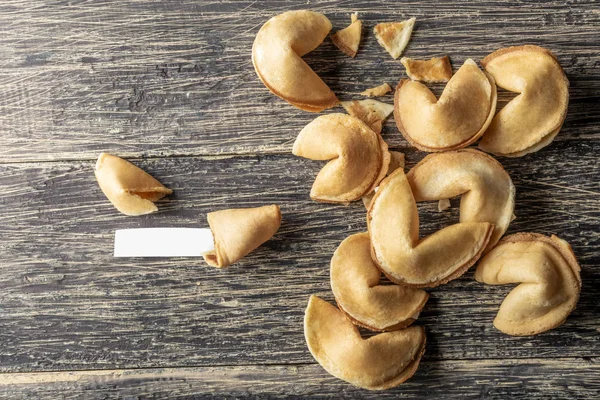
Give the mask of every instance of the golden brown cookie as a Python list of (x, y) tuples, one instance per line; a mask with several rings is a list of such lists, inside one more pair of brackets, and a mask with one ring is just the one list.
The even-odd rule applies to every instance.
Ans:
[(320, 116), (307, 125), (299, 134), (293, 146), (293, 154), (298, 156), (315, 160), (331, 160), (321, 170), (317, 176), (311, 190), (310, 195), (313, 200), (334, 203), (347, 203), (361, 198), (364, 194), (372, 191), (385, 175), (389, 164), (390, 156), (387, 150), (387, 146), (380, 136), (359, 119), (345, 114), (338, 113)]
[(154, 212), (158, 209), (154, 203), (163, 197), (172, 193), (172, 190), (165, 187), (160, 182), (138, 167), (123, 159), (103, 152), (99, 157), (95, 166), (95, 176), (102, 191), (117, 210), (126, 215), (133, 216), (138, 216)]
[(498, 155), (509, 157), (518, 157), (537, 151), (551, 143), (560, 130), (565, 119), (569, 100), (569, 82), (562, 68), (555, 57), (549, 50), (536, 46), (526, 45), (500, 49), (484, 58), (482, 64), (485, 69), (495, 80), (499, 87), (520, 94), (507, 104), (494, 118), (479, 144), (479, 149)]
[(392, 91), (391, 87), (388, 83), (384, 83), (380, 85), (372, 88), (368, 88), (359, 94), (369, 97), (379, 97), (383, 96)]
[(399, 129), (408, 142), (423, 151), (434, 152), (452, 150), (465, 147), (479, 139), (489, 125), (494, 115), (497, 100), (496, 89), (493, 79), (480, 70), (473, 60), (468, 59), (447, 84), (439, 99), (422, 83), (403, 79), (399, 83), (395, 93), (394, 116)]
[(436, 58), (436, 57), (426, 60), (420, 60), (403, 57), (400, 62), (403, 64), (410, 79), (425, 82), (448, 82), (452, 76), (452, 69), (448, 55), (447, 56)]
[(506, 297), (502, 303), (494, 322), (494, 327), (507, 334), (517, 336), (533, 335), (547, 331), (561, 325), (575, 308), (579, 298), (581, 288), (580, 267), (570, 246), (567, 242), (555, 236), (548, 237), (534, 233), (519, 233), (506, 237), (480, 261), (474, 277), (480, 282), (493, 285), (518, 284)]
[(447, 282), (460, 276), (479, 259), (489, 241), (494, 229), (493, 224), (486, 222), (461, 222), (444, 228), (424, 238), (419, 238), (419, 220), (417, 207), (409, 181), (403, 171), (398, 169), (382, 181), (371, 203), (367, 213), (367, 223), (371, 241), (373, 259), (385, 275), (395, 283), (413, 287), (434, 287)]
[(402, 54), (410, 39), (416, 19), (414, 17), (407, 20), (399, 22), (383, 23), (377, 24), (374, 29), (374, 32), (379, 44), (386, 49), (391, 56), (396, 59)]
[(446, 199), (461, 196), (460, 213), (460, 222), (488, 222), (494, 225), (494, 230), (491, 236), (485, 252), (494, 247), (508, 228), (513, 216), (515, 192), (515, 188), (510, 177), (499, 162), (489, 155), (474, 149), (464, 149), (456, 151), (432, 154), (427, 156), (406, 174), (416, 202)]
[(271, 92), (299, 108), (307, 111), (318, 112), (338, 104), (338, 99), (330, 89), (301, 57), (315, 49), (325, 38), (331, 29), (331, 23), (324, 15), (311, 11), (299, 10), (285, 12), (272, 18), (263, 25), (255, 39), (252, 51), (252, 61), (255, 69), (260, 79)]
[(358, 18), (358, 14), (354, 12), (351, 16), (351, 24), (347, 27), (337, 32), (331, 36), (332, 42), (342, 51), (349, 56), (354, 58), (357, 53), (361, 38), (362, 30), (362, 22)]
[(367, 339), (362, 338), (357, 328), (336, 307), (315, 296), (311, 296), (305, 313), (304, 324), (304, 334), (309, 349), (314, 358), (327, 372), (336, 377), (359, 387), (371, 390), (383, 390), (397, 386), (409, 379), (416, 371), (425, 349), (426, 338), (423, 327), (413, 326), (400, 330), (382, 333)]
[(397, 285), (380, 285), (381, 272), (371, 258), (369, 234), (365, 232), (352, 235), (346, 238), (335, 251), (331, 261), (330, 276), (332, 290), (339, 308), (357, 325), (376, 331), (390, 331), (404, 328), (412, 324), (418, 316), (428, 299), (428, 295), (425, 291)]
[(364, 100), (357, 100), (340, 102), (348, 114), (358, 118), (364, 122), (373, 130), (378, 133), (381, 133), (384, 121), (393, 113), (394, 109), (393, 105), (370, 99)]
[(281, 214), (279, 206), (275, 205), (262, 206), (264, 207), (251, 208), (229, 209), (212, 212), (207, 214), (208, 222), (213, 235), (215, 250), (205, 254), (204, 259), (209, 265), (222, 268), (233, 264), (271, 238), (277, 231), (281, 224)]

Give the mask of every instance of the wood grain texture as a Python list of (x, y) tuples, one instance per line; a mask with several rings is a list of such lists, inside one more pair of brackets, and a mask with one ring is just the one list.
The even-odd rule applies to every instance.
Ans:
[[(260, 26), (270, 17), (288, 9), (309, 8), (325, 13), (331, 20), (335, 30), (348, 25), (350, 11), (358, 11), (364, 22), (364, 38), (356, 60), (343, 55), (328, 39), (305, 58), (343, 100), (355, 97), (364, 89), (388, 82), (394, 86), (405, 75), (404, 68), (377, 44), (371, 29), (377, 23), (415, 16), (418, 22), (405, 54), (416, 59), (449, 54), (455, 70), (469, 57), (477, 61), (502, 46), (532, 43), (550, 48), (558, 57), (571, 82), (571, 101), (566, 123), (557, 140), (598, 138), (597, 126), (600, 121), (600, 42), (597, 37), (600, 23), (597, 1), (551, 1), (538, 3), (523, 1), (405, 1), (398, 5), (387, 1), (314, 1), (310, 3), (282, 1), (203, 1), (192, 0), (100, 1), (73, 1), (3, 0), (0, 5), (0, 161), (93, 159), (101, 150), (132, 156), (288, 153), (295, 136), (315, 115), (298, 110), (270, 94), (257, 78), (250, 57), (253, 39)], [(394, 148), (408, 146), (390, 120), (384, 136)]]
[[(370, 395), (378, 399), (393, 399), (400, 398), (421, 399), (425, 396), (430, 399), (464, 398), (469, 399), (491, 398), (516, 399), (579, 398), (597, 398), (600, 394), (599, 359), (577, 360), (567, 359), (549, 359), (509, 360), (502, 364), (487, 360), (424, 362), (414, 377), (400, 387), (387, 391), (371, 393), (365, 390), (349, 386), (329, 375), (318, 365), (220, 367), (204, 368), (200, 367), (169, 369), (114, 370), (1, 375), (0, 394), (4, 399), (36, 398), (93, 399), (120, 398), (172, 399), (191, 398), (309, 398), (313, 399), (330, 398), (364, 398)], [(472, 381), (467, 382), (462, 379), (448, 379), (449, 376), (469, 376)], [(587, 379), (587, 373), (596, 374), (595, 379)]]
[[(148, 160), (136, 162), (176, 193), (159, 204), (159, 213), (138, 218), (125, 217), (116, 212), (101, 193), (93, 177), (93, 162), (20, 163), (0, 166), (5, 191), (0, 204), (0, 220), (4, 238), (0, 251), (0, 287), (2, 311), (0, 318), (0, 370), (6, 372), (100, 368), (121, 368), (306, 363), (313, 361), (305, 346), (302, 330), (303, 311), (311, 293), (331, 300), (328, 263), (337, 245), (350, 234), (366, 229), (364, 208), (361, 201), (348, 206), (322, 204), (310, 201), (307, 192), (322, 163), (281, 155), (216, 158), (182, 157)], [(427, 360), (539, 358), (544, 357), (592, 357), (598, 355), (599, 321), (597, 306), (600, 259), (596, 250), (600, 242), (600, 182), (589, 178), (597, 175), (598, 167), (592, 169), (600, 144), (573, 141), (561, 142), (531, 156), (503, 162), (517, 186), (516, 219), (508, 232), (531, 231), (556, 234), (572, 244), (581, 264), (584, 287), (578, 307), (563, 327), (531, 338), (511, 338), (495, 330), (491, 324), (497, 308), (511, 287), (487, 287), (474, 281), (471, 273), (458, 281), (435, 289), (419, 321), (428, 331)], [(205, 213), (216, 209), (241, 206), (255, 206), (271, 203), (282, 204), (283, 224), (275, 238), (230, 269), (220, 270), (205, 266), (200, 259), (114, 259), (111, 254), (114, 229), (159, 226), (205, 226)], [(459, 219), (455, 200), (453, 209), (439, 213), (435, 202), (427, 203), (421, 214), (423, 235)], [(417, 151), (406, 154), (409, 167), (424, 155)]]
[[(600, 352), (600, 252), (600, 40), (600, 14), (597, 1), (415, 1), (289, 1), (106, 0), (3, 0), (0, 4), (0, 374), (0, 398), (178, 398), (247, 397), (450, 398), (600, 398), (598, 359)], [(352, 387), (326, 374), (309, 355), (302, 333), (303, 312), (311, 293), (332, 301), (328, 265), (334, 249), (347, 235), (367, 229), (362, 202), (346, 206), (319, 204), (309, 200), (310, 185), (323, 163), (296, 158), (289, 153), (296, 134), (317, 115), (299, 111), (269, 93), (256, 77), (249, 57), (254, 36), (266, 19), (285, 10), (302, 8), (322, 11), (332, 20), (335, 30), (347, 25), (351, 11), (358, 11), (366, 27), (357, 59), (349, 59), (327, 40), (305, 58), (343, 100), (357, 97), (363, 89), (405, 77), (404, 68), (378, 45), (370, 30), (376, 23), (416, 16), (417, 26), (405, 54), (416, 59), (449, 54), (455, 70), (469, 57), (479, 60), (502, 46), (530, 43), (545, 46), (557, 55), (571, 82), (569, 111), (564, 127), (553, 144), (539, 152), (519, 159), (500, 159), (517, 185), (516, 216), (508, 232), (531, 231), (557, 235), (571, 243), (582, 267), (583, 291), (577, 308), (562, 327), (531, 338), (508, 337), (493, 328), (492, 321), (500, 303), (512, 287), (488, 287), (474, 281), (472, 271), (453, 283), (436, 288), (417, 323), (426, 328), (428, 342), (423, 364), (415, 377), (396, 390), (372, 394)], [(272, 203), (282, 205), (283, 225), (273, 239), (229, 269), (219, 270), (207, 266), (199, 259), (116, 259), (111, 256), (116, 228), (206, 226), (206, 212), (224, 208), (257, 206)], [(93, 177), (93, 163), (101, 150), (129, 158), (176, 192), (159, 202), (159, 213), (135, 218), (120, 215), (103, 196)], [(450, 210), (439, 213), (435, 202), (420, 205), (421, 231), (425, 235), (458, 220), (458, 201), (453, 198)], [(390, 119), (382, 132), (392, 148), (406, 151), (408, 168), (426, 155), (409, 147)], [(500, 91), (500, 108), (513, 95)]]

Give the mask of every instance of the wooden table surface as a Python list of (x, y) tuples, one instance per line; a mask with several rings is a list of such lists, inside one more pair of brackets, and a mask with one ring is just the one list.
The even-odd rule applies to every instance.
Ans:
[[(72, 0), (68, 1), (2, 0), (0, 10), (0, 398), (162, 398), (257, 397), (458, 398), (600, 398), (600, 254), (600, 4), (596, 1), (539, 2), (513, 1), (324, 1)], [(366, 28), (358, 58), (350, 60), (327, 40), (305, 58), (342, 99), (356, 98), (360, 91), (383, 82), (394, 84), (405, 75), (404, 68), (377, 44), (371, 29), (376, 23), (417, 17), (417, 25), (405, 55), (420, 58), (449, 54), (455, 69), (468, 57), (478, 61), (499, 47), (530, 43), (547, 47), (556, 54), (570, 81), (570, 109), (562, 131), (549, 147), (520, 159), (500, 159), (517, 186), (516, 217), (508, 233), (527, 231), (558, 235), (572, 245), (582, 267), (583, 288), (578, 307), (563, 326), (535, 337), (511, 337), (496, 331), (491, 322), (509, 288), (485, 286), (474, 281), (472, 271), (452, 283), (430, 291), (431, 297), (417, 323), (426, 329), (428, 343), (421, 367), (413, 378), (396, 389), (372, 394), (329, 376), (311, 357), (302, 334), (303, 313), (311, 293), (332, 301), (328, 263), (335, 248), (347, 235), (367, 229), (361, 201), (348, 206), (320, 204), (309, 200), (309, 188), (322, 163), (293, 157), (290, 150), (297, 133), (316, 115), (298, 110), (270, 94), (254, 74), (250, 54), (255, 33), (268, 18), (285, 10), (307, 8), (327, 14), (336, 30), (348, 25), (350, 12), (358, 10)], [(216, 209), (280, 203), (284, 224), (274, 238), (233, 267), (223, 270), (208, 267), (199, 259), (116, 259), (112, 257), (114, 231), (121, 228), (207, 225), (205, 214)], [(129, 218), (116, 212), (98, 188), (93, 172), (94, 161), (102, 150), (132, 160), (175, 191), (159, 203), (159, 213)], [(429, 233), (458, 219), (457, 200), (450, 210), (439, 213), (434, 202), (420, 205), (422, 233)], [(382, 135), (394, 150), (405, 151), (409, 168), (426, 155), (410, 147), (389, 119)], [(500, 107), (512, 96), (501, 91)]]

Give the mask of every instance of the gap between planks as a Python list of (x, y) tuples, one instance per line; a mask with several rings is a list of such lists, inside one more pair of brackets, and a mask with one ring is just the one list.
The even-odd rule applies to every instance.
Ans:
[[(203, 381), (218, 380), (218, 378), (212, 379), (210, 374), (220, 371), (222, 375), (245, 373), (243, 380), (251, 381), (262, 376), (268, 376), (270, 369), (272, 375), (285, 375), (297, 374), (299, 370), (322, 370), (324, 377), (326, 372), (316, 363), (297, 363), (295, 364), (268, 364), (201, 366), (168, 367), (109, 369), (68, 370), (0, 373), (0, 388), (12, 385), (22, 385), (67, 382), (80, 382), (96, 378), (104, 378), (116, 381), (130, 379), (152, 379), (156, 378), (165, 379), (171, 378), (186, 379), (194, 379)], [(566, 357), (548, 358), (486, 359), (437, 360), (423, 363), (437, 366), (443, 369), (460, 367), (468, 369), (476, 369), (488, 366), (499, 366), (506, 367), (520, 365), (532, 365), (541, 364), (563, 366), (567, 364), (572, 368), (582, 367), (600, 370), (600, 358)]]

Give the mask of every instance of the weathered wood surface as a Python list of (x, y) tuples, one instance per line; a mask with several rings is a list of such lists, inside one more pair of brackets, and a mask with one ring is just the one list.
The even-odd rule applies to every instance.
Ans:
[[(5, 0), (0, 3), (0, 137), (0, 161), (71, 159), (92, 159), (102, 150), (129, 156), (197, 155), (289, 152), (295, 136), (315, 115), (297, 110), (269, 93), (256, 77), (250, 57), (254, 35), (268, 18), (287, 9), (310, 8), (327, 14), (337, 30), (348, 24), (350, 11), (359, 11), (367, 28), (358, 57), (352, 60), (334, 47), (329, 39), (306, 58), (343, 100), (351, 98), (363, 90), (386, 81), (393, 85), (405, 75), (403, 67), (378, 45), (371, 30), (375, 23), (414, 16), (419, 20), (406, 54), (412, 57), (428, 57), (448, 53), (456, 70), (469, 56), (477, 61), (502, 46), (533, 43), (548, 47), (557, 55), (571, 82), (571, 103), (566, 123), (557, 140), (598, 138), (600, 83), (597, 70), (600, 65), (600, 14), (597, 1), (549, 2), (494, 1), (478, 3), (469, 1), (404, 1), (400, 3), (385, 1), (314, 1), (310, 3), (283, 1), (199, 1), (195, 0), (97, 1), (71, 1)], [(384, 135), (391, 146), (402, 147), (407, 144), (393, 128)]]
[[(362, 202), (346, 206), (319, 204), (308, 200), (308, 189), (321, 164), (287, 155), (262, 156), (154, 159), (136, 162), (176, 192), (160, 204), (160, 213), (138, 218), (121, 217), (105, 199), (93, 178), (93, 162), (20, 163), (0, 166), (5, 187), (0, 206), (0, 218), (4, 238), (0, 253), (1, 266), (0, 367), (3, 372), (196, 366), (223, 366), (307, 364), (313, 362), (305, 345), (302, 330), (303, 311), (310, 293), (332, 300), (327, 266), (334, 248), (348, 235), (366, 229)], [(583, 268), (584, 289), (577, 309), (561, 328), (530, 338), (513, 338), (496, 331), (490, 322), (509, 287), (488, 287), (473, 281), (471, 273), (456, 282), (431, 291), (432, 297), (418, 322), (427, 328), (428, 342), (425, 361), (489, 360), (492, 366), (529, 358), (567, 358), (573, 362), (598, 355), (599, 321), (597, 306), (600, 259), (596, 250), (600, 242), (600, 182), (589, 178), (600, 146), (594, 142), (559, 142), (545, 150), (523, 159), (505, 160), (505, 166), (517, 185), (517, 217), (509, 232), (529, 230), (557, 234), (572, 244)], [(113, 231), (118, 228), (160, 226), (202, 226), (207, 212), (219, 208), (272, 203), (282, 204), (284, 219), (282, 227), (274, 239), (233, 267), (222, 271), (205, 266), (197, 259), (141, 260), (111, 258)], [(422, 227), (424, 234), (457, 219), (457, 208), (438, 214), (434, 202), (423, 206)], [(419, 152), (408, 152), (409, 167), (424, 155)], [(581, 367), (593, 377), (598, 371)], [(476, 376), (462, 377), (473, 383)]]
[[(368, 29), (357, 59), (348, 59), (328, 41), (306, 58), (344, 100), (384, 81), (394, 84), (405, 72), (377, 44), (369, 29), (377, 22), (416, 16), (418, 23), (406, 54), (416, 57), (449, 54), (456, 69), (468, 56), (478, 60), (501, 46), (526, 43), (542, 44), (556, 53), (571, 82), (569, 115), (557, 140), (546, 149), (520, 159), (501, 159), (517, 186), (516, 216), (508, 232), (531, 231), (558, 235), (572, 244), (582, 266), (583, 289), (578, 308), (561, 328), (530, 338), (511, 338), (493, 329), (492, 321), (499, 304), (511, 288), (483, 286), (474, 281), (471, 272), (455, 282), (435, 289), (418, 323), (427, 329), (428, 344), (422, 367), (411, 381), (392, 391), (373, 394), (373, 398), (395, 396), (443, 398), (454, 397), (536, 398), (599, 397), (600, 319), (597, 300), (600, 295), (600, 128), (600, 13), (597, 1), (557, 2), (357, 2), (313, 1), (309, 4), (280, 1), (61, 1), (5, 0), (0, 3), (0, 269), (0, 398), (188, 397), (365, 397), (370, 394), (332, 378), (315, 364), (304, 343), (301, 320), (310, 293), (332, 300), (327, 269), (332, 252), (347, 235), (366, 229), (363, 204), (344, 206), (319, 204), (309, 200), (309, 188), (322, 163), (295, 158), (288, 153), (298, 131), (316, 116), (297, 110), (270, 94), (256, 78), (249, 56), (254, 34), (268, 17), (291, 8), (309, 8), (326, 13), (337, 29), (347, 25), (350, 11), (359, 11)], [(205, 225), (205, 212), (230, 207), (269, 204), (280, 203), (285, 219), (276, 237), (233, 267), (222, 271), (207, 267), (198, 259), (114, 259), (111, 255), (115, 228)], [(101, 150), (129, 157), (176, 192), (160, 202), (158, 214), (135, 218), (119, 215), (101, 193), (93, 177), (93, 162)], [(455, 200), (451, 209), (439, 214), (433, 202), (420, 208), (423, 235), (459, 219)], [(383, 134), (392, 147), (406, 151), (409, 167), (425, 155), (409, 147), (389, 120)]]
[[(148, 398), (153, 399), (190, 397), (197, 398), (283, 397), (322, 398), (364, 398), (365, 391), (350, 386), (328, 375), (317, 365), (300, 364), (287, 366), (199, 367), (169, 369), (84, 371), (70, 372), (13, 374), (0, 384), (0, 394), (9, 399), (32, 398), (46, 398), (62, 394), (64, 399)], [(409, 398), (413, 399), (432, 398), (471, 398), (475, 399), (492, 397), (504, 399), (522, 398), (535, 399), (564, 398), (596, 398), (600, 390), (600, 368), (598, 359), (578, 360), (559, 359), (545, 359), (509, 360), (502, 364), (484, 360), (424, 362), (411, 380), (396, 389), (376, 393), (374, 398), (383, 399)], [(587, 378), (590, 373), (596, 374), (595, 380)], [(469, 384), (459, 377), (469, 376)]]

